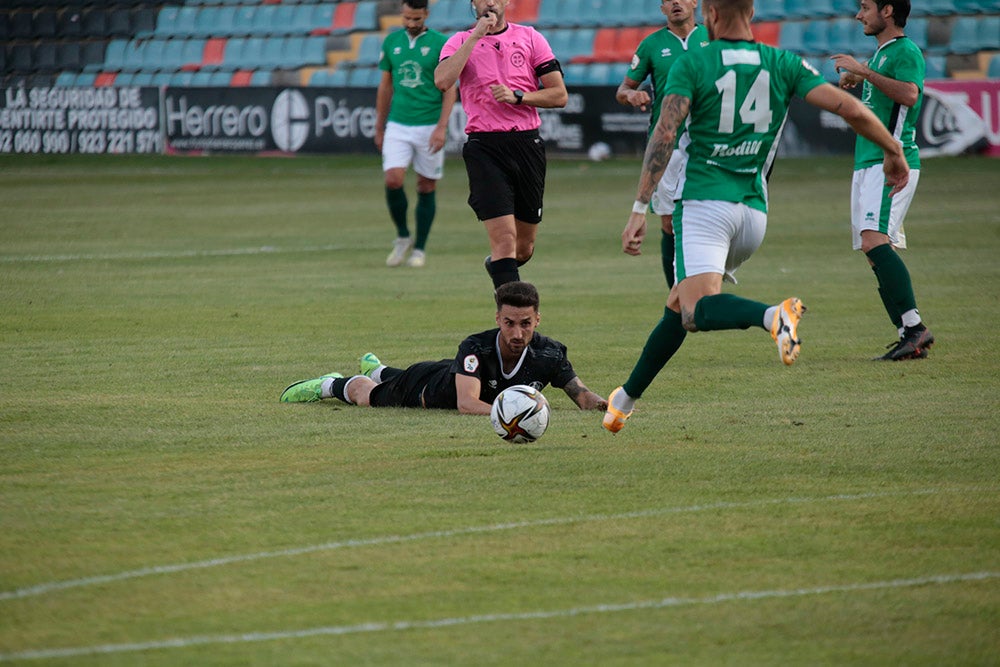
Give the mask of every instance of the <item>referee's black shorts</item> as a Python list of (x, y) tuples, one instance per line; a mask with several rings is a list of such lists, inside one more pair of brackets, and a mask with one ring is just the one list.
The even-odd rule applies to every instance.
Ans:
[(546, 159), (544, 143), (536, 129), (529, 131), (483, 132), (470, 133), (463, 149), (463, 156), (468, 174), (470, 194), (468, 202), (480, 221), (513, 214), (517, 220), (534, 224), (541, 222), (546, 171)]

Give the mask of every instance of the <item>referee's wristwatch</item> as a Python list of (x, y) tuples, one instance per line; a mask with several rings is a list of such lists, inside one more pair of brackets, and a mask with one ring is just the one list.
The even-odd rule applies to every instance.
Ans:
[(524, 91), (518, 90), (513, 90), (512, 92), (515, 98), (514, 105), (521, 105), (523, 101), (524, 97)]

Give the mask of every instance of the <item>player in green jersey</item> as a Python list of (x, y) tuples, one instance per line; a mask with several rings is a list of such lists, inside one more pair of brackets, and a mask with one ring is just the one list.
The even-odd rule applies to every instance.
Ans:
[(704, 0), (705, 24), (713, 40), (706, 49), (690, 52), (676, 63), (670, 72), (662, 112), (648, 143), (633, 209), (621, 238), (624, 253), (638, 255), (646, 232), (646, 211), (653, 192), (675, 148), (678, 128), (686, 117), (689, 155), (674, 219), (677, 282), (669, 293), (663, 317), (652, 331), (627, 381), (612, 392), (602, 425), (611, 432), (621, 431), (637, 400), (691, 332), (761, 327), (777, 342), (780, 360), (788, 366), (797, 359), (801, 345), (796, 328), (805, 309), (799, 298), (789, 298), (774, 306), (721, 292), (723, 278), (733, 281), (732, 273), (753, 254), (762, 241), (766, 227), (767, 195), (766, 174), (773, 160), (792, 95), (803, 97), (808, 103), (840, 116), (857, 132), (875, 142), (884, 152), (883, 169), (894, 193), (906, 186), (909, 171), (901, 148), (877, 117), (853, 96), (825, 82), (822, 76), (798, 55), (754, 42), (750, 24), (753, 13), (753, 0)]
[[(662, 0), (660, 10), (667, 18), (667, 25), (643, 39), (638, 46), (623, 80), (616, 92), (616, 99), (620, 104), (644, 110), (651, 104), (650, 133), (658, 120), (669, 71), (677, 60), (690, 50), (703, 48), (709, 44), (708, 30), (695, 22), (696, 0)], [(685, 155), (684, 147), (678, 145), (651, 201), (651, 211), (661, 217), (661, 260), (668, 288), (674, 285), (674, 239), (672, 219), (676, 189), (683, 167)], [(640, 87), (646, 77), (650, 78), (653, 92), (652, 96)]]
[[(422, 267), (425, 263), (425, 247), (436, 212), (436, 185), (443, 172), (447, 123), (458, 93), (454, 87), (443, 93), (434, 84), (434, 71), (447, 36), (424, 25), (429, 13), (427, 0), (402, 0), (401, 12), (404, 29), (390, 33), (383, 42), (379, 63), (382, 75), (377, 91), (376, 108), (375, 144), (382, 153), (387, 205), (398, 234), (393, 249), (386, 261), (388, 266), (399, 266), (405, 260), (410, 267)], [(417, 175), (416, 238), (411, 237), (407, 221), (408, 203), (404, 188), (406, 169), (412, 164)]]
[(854, 174), (852, 186), (852, 229), (854, 249), (863, 251), (876, 276), (879, 294), (890, 319), (897, 329), (898, 339), (889, 345), (889, 351), (876, 359), (893, 361), (926, 358), (935, 338), (924, 324), (918, 311), (910, 274), (896, 248), (906, 248), (904, 220), (917, 186), (920, 170), (919, 152), (916, 142), (916, 124), (921, 104), (925, 73), (925, 62), (919, 47), (904, 35), (904, 30), (910, 10), (910, 0), (862, 0), (856, 18), (863, 25), (865, 35), (876, 37), (878, 48), (866, 65), (845, 54), (836, 54), (832, 58), (841, 75), (841, 87), (849, 88), (863, 82), (862, 99), (902, 145), (911, 170), (908, 188), (890, 198), (880, 178), (882, 153), (874, 144), (859, 135), (856, 142)]

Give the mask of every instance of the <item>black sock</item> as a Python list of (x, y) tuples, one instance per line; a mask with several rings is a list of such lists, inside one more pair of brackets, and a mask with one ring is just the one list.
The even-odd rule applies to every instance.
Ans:
[(331, 392), (333, 397), (338, 399), (345, 403), (354, 404), (346, 397), (346, 388), (348, 381), (352, 378), (334, 378), (331, 387)]
[(489, 265), (489, 271), (493, 281), (495, 289), (506, 283), (520, 280), (517, 262), (515, 258), (504, 258), (497, 260), (492, 260)]

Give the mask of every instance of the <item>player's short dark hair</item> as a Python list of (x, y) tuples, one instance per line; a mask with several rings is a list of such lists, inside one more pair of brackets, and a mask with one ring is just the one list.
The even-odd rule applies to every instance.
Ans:
[(889, 6), (893, 8), (893, 19), (896, 26), (900, 28), (904, 28), (911, 10), (911, 5), (910, 0), (875, 0), (875, 4), (880, 12), (885, 6)]
[(722, 13), (734, 12), (748, 14), (753, 10), (753, 0), (702, 0), (703, 9), (709, 5), (713, 6)]
[(406, 5), (413, 9), (427, 9), (429, 0), (402, 0), (401, 4)]
[(530, 307), (537, 311), (539, 306), (540, 298), (537, 290), (533, 284), (521, 281), (506, 282), (495, 290), (495, 298), (498, 311), (502, 306), (507, 305), (519, 308)]

